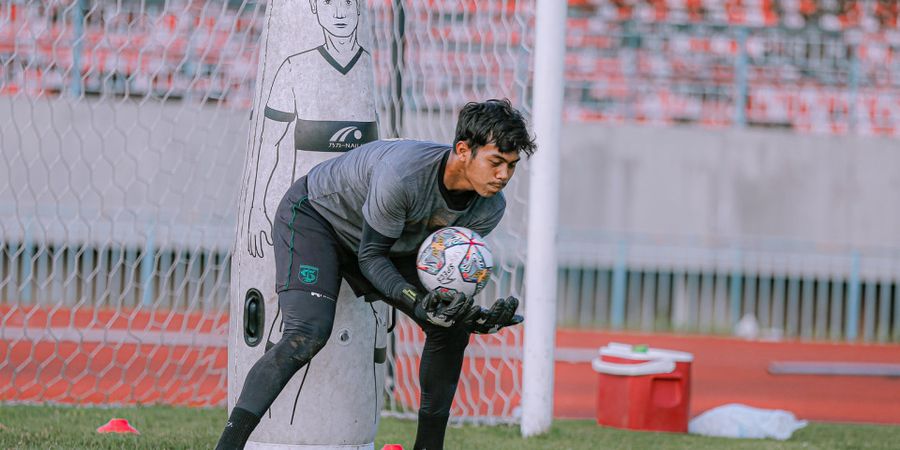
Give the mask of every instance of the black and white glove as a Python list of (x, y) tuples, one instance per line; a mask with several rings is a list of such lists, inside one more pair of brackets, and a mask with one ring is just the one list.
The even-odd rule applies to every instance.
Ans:
[(433, 291), (423, 295), (416, 295), (414, 314), (417, 318), (437, 326), (446, 328), (452, 326), (458, 321), (468, 318), (471, 319), (478, 311), (478, 307), (474, 305), (473, 298), (461, 293), (444, 294)]
[(490, 309), (486, 309), (480, 308), (480, 313), (469, 319), (467, 323), (471, 332), (477, 334), (493, 334), (505, 327), (517, 325), (524, 321), (524, 317), (516, 314), (519, 303), (518, 299), (512, 296), (508, 296), (510, 297), (498, 299)]

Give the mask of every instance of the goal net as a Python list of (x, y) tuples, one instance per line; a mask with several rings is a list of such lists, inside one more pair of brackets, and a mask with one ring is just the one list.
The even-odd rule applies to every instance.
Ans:
[[(376, 90), (381, 94), (378, 100), (382, 135), (451, 142), (454, 134), (457, 112), (466, 102), (508, 97), (518, 109), (529, 115), (528, 98), (531, 68), (529, 31), (533, 26), (533, 0), (474, 1), (470, 0), (431, 0), (427, 1), (370, 1), (374, 25)], [(517, 421), (520, 403), (522, 327), (515, 327), (494, 335), (472, 337), (452, 412), (452, 418), (485, 423)], [(522, 299), (527, 188), (527, 167), (526, 163), (506, 189), (507, 210), (500, 227), (488, 238), (496, 263), (491, 282), (478, 299), (484, 305), (499, 297), (514, 295)], [(419, 389), (417, 368), (424, 337), (412, 321), (401, 317), (392, 339), (393, 349), (388, 382), (391, 393), (388, 409), (393, 414), (411, 415), (417, 407)]]
[[(187, 405), (224, 405), (226, 392), (228, 287), (241, 175), (245, 157), (266, 2), (243, 0), (13, 0), (0, 3), (0, 312), (0, 401), (93, 404), (165, 403)], [(365, 0), (371, 28), (380, 135), (451, 142), (457, 110), (468, 101), (507, 97), (527, 114), (530, 65), (529, 31), (533, 26), (533, 1)], [(481, 422), (514, 421), (519, 403), (521, 328), (472, 340), (453, 413), (455, 417)], [(492, 282), (480, 299), (486, 304), (501, 295), (522, 295), (527, 182), (524, 170), (507, 189), (508, 210), (502, 226), (489, 239), (498, 262)], [(401, 317), (392, 337), (386, 408), (394, 415), (413, 415), (418, 405), (418, 360), (423, 338), (414, 325)]]

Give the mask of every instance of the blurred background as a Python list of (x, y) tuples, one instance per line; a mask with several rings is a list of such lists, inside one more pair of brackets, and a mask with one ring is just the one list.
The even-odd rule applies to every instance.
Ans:
[[(611, 338), (690, 350), (696, 354), (694, 412), (736, 399), (763, 406), (792, 408), (808, 418), (900, 423), (896, 379), (779, 378), (765, 370), (773, 360), (808, 357), (838, 361), (899, 362), (900, 330), (900, 171), (900, 6), (893, 0), (569, 0), (566, 36), (564, 125), (562, 130), (559, 241), (559, 273), (557, 416), (592, 416), (590, 357)], [(227, 300), (239, 194), (253, 102), (261, 93), (255, 81), (267, 2), (232, 0), (8, 0), (0, 3), (0, 380), (0, 400), (89, 404), (153, 403), (225, 405)], [(371, 27), (364, 40), (374, 56), (380, 135), (450, 141), (458, 109), (467, 101), (506, 96), (530, 115), (534, 40), (533, 0), (366, 0)], [(520, 331), (474, 345), (454, 416), (515, 422), (520, 401)], [(500, 261), (487, 296), (523, 291), (528, 166), (507, 194), (511, 210), (490, 242)], [(415, 336), (399, 336), (392, 353), (391, 412), (406, 415), (417, 399)], [(825, 406), (809, 402), (829, 392), (837, 396)]]

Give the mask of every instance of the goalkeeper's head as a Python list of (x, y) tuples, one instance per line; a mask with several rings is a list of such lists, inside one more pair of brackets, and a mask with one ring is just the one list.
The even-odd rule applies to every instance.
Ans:
[(512, 106), (508, 99), (491, 99), (484, 102), (471, 102), (465, 105), (459, 113), (454, 141), (454, 145), (463, 142), (475, 153), (483, 146), (493, 143), (501, 153), (524, 153), (528, 156), (532, 155), (536, 147), (534, 140), (529, 134), (524, 116)]
[(482, 102), (470, 102), (463, 107), (458, 118), (454, 143), (454, 153), (462, 163), (464, 176), (474, 191), (483, 197), (490, 197), (501, 191), (512, 177), (521, 154), (531, 157), (536, 147), (533, 137), (529, 133), (524, 116), (506, 99), (493, 99)]

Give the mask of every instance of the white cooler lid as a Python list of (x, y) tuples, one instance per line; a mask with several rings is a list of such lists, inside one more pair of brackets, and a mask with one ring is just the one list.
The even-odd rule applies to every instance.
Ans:
[(612, 342), (598, 351), (601, 356), (609, 356), (640, 361), (663, 360), (668, 360), (676, 362), (691, 362), (693, 359), (693, 354), (686, 352), (672, 350), (652, 348), (648, 348), (644, 351), (634, 350), (640, 346), (628, 344)]
[(595, 372), (613, 375), (626, 376), (640, 376), (658, 374), (667, 374), (674, 371), (676, 366), (674, 361), (666, 359), (661, 359), (648, 361), (636, 364), (629, 364), (615, 363), (603, 361), (599, 358), (592, 360), (592, 367)]

